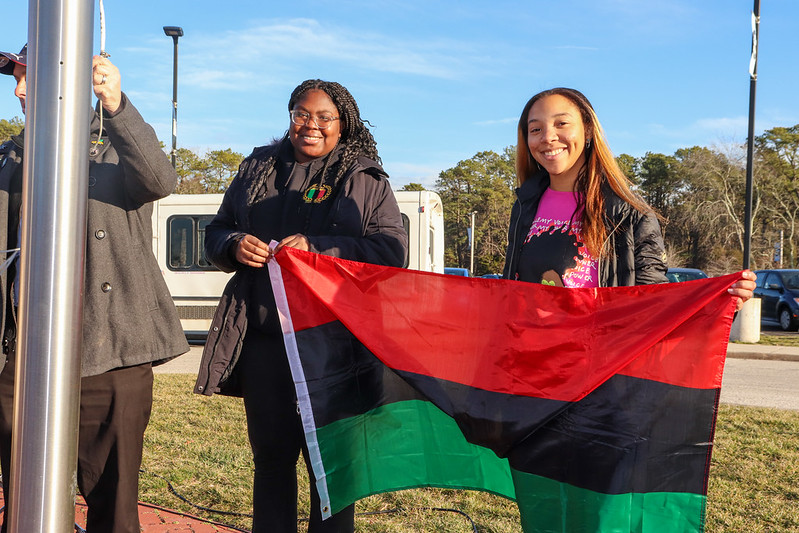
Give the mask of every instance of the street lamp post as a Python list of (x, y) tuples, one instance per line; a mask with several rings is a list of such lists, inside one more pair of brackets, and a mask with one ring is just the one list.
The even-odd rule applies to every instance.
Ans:
[(172, 26), (165, 26), (163, 29), (166, 36), (172, 37), (174, 45), (173, 64), (173, 96), (172, 101), (173, 105), (172, 124), (172, 140), (171, 161), (174, 169), (176, 166), (176, 150), (177, 128), (177, 79), (178, 57), (178, 40), (184, 33), (182, 27)]
[(477, 212), (475, 211), (470, 213), (471, 220), (470, 233), (470, 275), (474, 276), (474, 239), (475, 217)]
[(752, 13), (752, 47), (749, 72), (750, 78), (749, 116), (748, 129), (745, 200), (745, 226), (743, 268), (747, 270), (750, 266), (752, 226), (753, 171), (755, 116), (755, 100), (757, 76), (757, 59), (759, 35), (760, 9), (760, 0), (754, 0), (754, 5)]

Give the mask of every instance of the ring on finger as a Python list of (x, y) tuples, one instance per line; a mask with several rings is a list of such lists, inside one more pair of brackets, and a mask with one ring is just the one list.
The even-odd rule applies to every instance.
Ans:
[(107, 80), (107, 76), (106, 74), (102, 74), (101, 80), (99, 85), (103, 85), (105, 84)]

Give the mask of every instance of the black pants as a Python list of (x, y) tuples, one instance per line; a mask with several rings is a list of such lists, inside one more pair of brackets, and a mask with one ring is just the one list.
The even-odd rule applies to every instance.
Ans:
[(311, 512), (308, 533), (350, 533), (354, 531), (354, 506), (350, 506), (326, 520), (321, 520), (319, 501), (309, 461), (300, 418), (297, 409), (296, 396), (282, 338), (266, 336), (251, 327), (246, 335), (242, 352), (236, 371), (243, 393), (250, 441), (254, 457), (253, 533), (288, 533), (297, 531), (297, 480), (296, 463), (302, 451), (311, 482)]
[[(138, 475), (142, 458), (143, 436), (151, 414), (153, 377), (152, 364), (147, 364), (113, 370), (102, 374), (81, 379), (80, 415), (77, 475), (78, 486), (87, 503), (87, 533), (139, 533), (138, 504)], [(4, 495), (6, 504), (2, 532), (6, 531), (8, 502), (14, 495), (9, 493), (10, 475), (15, 358), (13, 352), (0, 376), (0, 461), (2, 465)]]

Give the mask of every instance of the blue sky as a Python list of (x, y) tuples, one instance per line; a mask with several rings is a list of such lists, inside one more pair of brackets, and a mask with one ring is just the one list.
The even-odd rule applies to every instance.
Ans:
[[(752, 0), (573, 0), (568, 2), (441, 0), (306, 0), (297, 2), (178, 0), (105, 0), (108, 51), (123, 75), (123, 88), (166, 144), (171, 144), (172, 40), (163, 34), (163, 25), (183, 26), (185, 34), (179, 42), (178, 145), (200, 152), (227, 147), (245, 154), (285, 132), (288, 124), (287, 101), (293, 88), (308, 77), (339, 81), (353, 93), (378, 142), (379, 153), (396, 189), (412, 180), (432, 187), (439, 173), (482, 150), (498, 150), (515, 143), (515, 123), (527, 98), (554, 85), (581, 89), (594, 104), (614, 153), (641, 156), (648, 151), (672, 154), (677, 148), (745, 142), (747, 129)], [(799, 48), (799, 1), (767, 0), (761, 7), (756, 131), (799, 123), (799, 61), (794, 57)], [(27, 36), (27, 1), (4, 1), (1, 50), (17, 51)], [(10, 77), (0, 83), (0, 119), (20, 116)], [(99, 23), (95, 25), (95, 42), (99, 43)]]

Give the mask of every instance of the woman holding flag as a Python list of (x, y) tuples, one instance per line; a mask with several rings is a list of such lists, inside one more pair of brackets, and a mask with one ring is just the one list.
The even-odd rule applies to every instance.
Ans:
[[(209, 260), (223, 271), (236, 271), (221, 297), (206, 343), (195, 392), (208, 395), (218, 393), (243, 396), (254, 463), (253, 532), (295, 532), (297, 528), (297, 459), (302, 450), (311, 480), (311, 514), (308, 532), (354, 532), (354, 509), (352, 505), (322, 522), (292, 380), (266, 264), (282, 246), (379, 265), (403, 266), (407, 251), (407, 239), (398, 206), (384, 170), (380, 165), (375, 140), (363, 121), (353, 96), (339, 83), (308, 79), (294, 90), (288, 104), (290, 124), (284, 137), (257, 149), (243, 161), (213, 221), (206, 228), (206, 253)], [(272, 240), (280, 242), (274, 249), (267, 244)]]
[[(568, 287), (627, 286), (666, 282), (665, 248), (657, 215), (631, 188), (631, 184), (618, 166), (606, 142), (599, 121), (588, 99), (576, 89), (554, 88), (534, 95), (524, 107), (518, 125), (518, 141), (516, 167), (518, 184), (516, 201), (512, 210), (504, 274), (504, 278)], [(730, 294), (738, 297), (738, 309), (753, 295), (755, 274), (747, 270), (729, 289)]]

